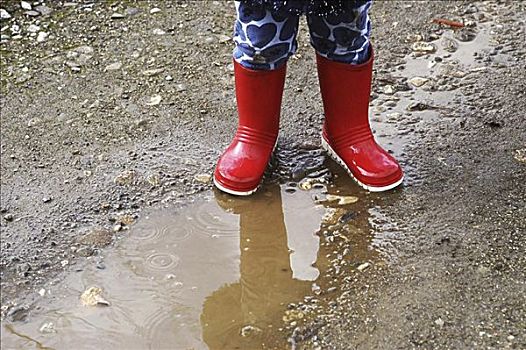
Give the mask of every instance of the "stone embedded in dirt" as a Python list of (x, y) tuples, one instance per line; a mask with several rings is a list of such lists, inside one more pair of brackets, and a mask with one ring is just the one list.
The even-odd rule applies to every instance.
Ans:
[(21, 8), (25, 10), (32, 10), (32, 8), (31, 4), (25, 1), (21, 1), (20, 4)]
[(121, 69), (122, 65), (122, 63), (120, 62), (117, 62), (110, 64), (107, 66), (105, 68), (106, 71), (113, 71)]
[(125, 18), (125, 15), (118, 13), (113, 13), (110, 18), (113, 19), (121, 19)]
[(146, 104), (148, 106), (152, 106), (159, 105), (162, 100), (162, 97), (159, 95), (153, 95)]
[(48, 203), (52, 201), (52, 197), (44, 197), (43, 200), (44, 203)]
[(150, 10), (150, 14), (153, 14), (161, 12), (161, 9), (156, 7), (155, 7)]
[(130, 16), (134, 16), (140, 13), (142, 11), (138, 8), (136, 8), (130, 7), (126, 9), (126, 15)]
[(164, 72), (165, 69), (163, 68), (158, 68), (154, 69), (151, 69), (143, 71), (142, 70), (142, 74), (149, 77), (158, 75), (159, 74), (163, 72)]
[(90, 46), (84, 45), (85, 46), (80, 46), (71, 50), (71, 52), (75, 52), (79, 54), (84, 54), (89, 55), (94, 53), (94, 48)]
[(25, 11), (24, 14), (32, 17), (40, 16), (40, 13), (36, 11), (32, 10), (28, 11)]
[(411, 47), (413, 51), (423, 53), (432, 53), (436, 51), (437, 50), (435, 45), (431, 43), (421, 41), (413, 43)]
[(156, 29), (153, 29), (152, 33), (155, 35), (165, 35), (166, 33), (165, 31), (159, 28), (154, 28)]
[(114, 183), (121, 186), (132, 185), (136, 177), (136, 172), (133, 170), (125, 170), (114, 178)]
[(445, 322), (440, 318), (437, 319), (433, 322), (437, 325), (441, 327), (444, 326)]
[(89, 246), (100, 248), (107, 246), (112, 243), (113, 239), (113, 233), (106, 229), (97, 228), (78, 238), (76, 242)]
[(175, 87), (177, 92), (182, 92), (187, 90), (185, 89), (187, 89), (185, 84), (179, 84), (175, 85)]
[(466, 72), (459, 70), (457, 70), (453, 72), (452, 71), (451, 76), (452, 76), (456, 78), (464, 78), (467, 74)]
[(11, 18), (11, 15), (4, 9), (0, 9), (0, 19), (2, 20), (6, 20)]
[(408, 80), (408, 82), (412, 85), (416, 87), (420, 87), (429, 81), (429, 79), (421, 77), (414, 77)]
[(394, 94), (395, 90), (393, 86), (391, 85), (385, 85), (383, 88), (383, 93), (386, 94), (390, 95)]
[(370, 267), (370, 263), (368, 262), (365, 263), (361, 264), (357, 267), (358, 272), (359, 271), (363, 271), (369, 267)]
[(230, 41), (231, 40), (232, 40), (231, 36), (230, 36), (223, 34), (219, 34), (218, 37), (219, 42), (221, 43), (225, 43)]
[(146, 180), (150, 185), (155, 186), (159, 186), (161, 182), (160, 176), (157, 174), (151, 174), (146, 177)]
[(207, 174), (198, 174), (194, 176), (194, 179), (198, 182), (202, 183), (207, 184), (211, 181), (211, 175)]
[(9, 222), (13, 221), (14, 217), (12, 214), (7, 214), (4, 216), (4, 220)]
[(49, 33), (45, 32), (39, 32), (36, 39), (37, 42), (44, 42), (47, 38), (49, 35)]
[(87, 290), (83, 292), (80, 298), (82, 302), (83, 305), (88, 306), (109, 306), (110, 304), (111, 303), (102, 297), (102, 289), (98, 287), (94, 286), (87, 289)]
[(515, 151), (514, 158), (516, 160), (519, 162), (524, 163), (526, 163), (526, 148), (522, 148), (524, 149), (519, 149)]
[(44, 5), (40, 5), (35, 7), (35, 10), (39, 12), (41, 15), (46, 16), (50, 15), (53, 11), (51, 8)]
[(27, 31), (33, 33), (35, 33), (39, 31), (40, 29), (40, 27), (34, 24), (32, 24), (28, 26)]
[(407, 106), (406, 110), (409, 111), (422, 111), (430, 109), (435, 109), (436, 107), (430, 105), (422, 102), (413, 102)]

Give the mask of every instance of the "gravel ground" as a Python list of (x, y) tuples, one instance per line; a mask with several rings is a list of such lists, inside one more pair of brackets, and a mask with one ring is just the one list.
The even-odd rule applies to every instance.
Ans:
[[(41, 285), (60, 283), (63, 271), (74, 271), (121, 235), (144, 209), (187, 203), (212, 187), (202, 175), (210, 173), (219, 154), (236, 126), (230, 36), (234, 15), (232, 2), (166, 1), (52, 2), (22, 10), (17, 1), (2, 2), (1, 35), (1, 168), (2, 254), (0, 258), (2, 318), (12, 318), (38, 298)], [(428, 348), (525, 348), (526, 306), (525, 218), (526, 136), (525, 8), (523, 2), (445, 2), (423, 2), (377, 1), (373, 9), (374, 39), (377, 54), (373, 107), (382, 110), (397, 96), (408, 86), (403, 70), (411, 70), (412, 45), (417, 41), (443, 44), (444, 28), (431, 22), (435, 17), (458, 20), (470, 25), (455, 34), (461, 42), (487, 25), (489, 49), (482, 49), (467, 60), (485, 68), (463, 76), (451, 74), (426, 85), (431, 97), (448, 92), (447, 110), (438, 117), (414, 121), (416, 112), (401, 113), (391, 135), (406, 144), (396, 152), (409, 177), (402, 191), (372, 197), (384, 218), (375, 224), (390, 232), (383, 251), (389, 266), (372, 266), (359, 275), (333, 277), (339, 282), (337, 295), (313, 321), (295, 329), (291, 340), (296, 347), (329, 349)], [(313, 56), (304, 25), (299, 38), (300, 50), (290, 63), (284, 101), (281, 143), (319, 143), (318, 130), (322, 117)]]

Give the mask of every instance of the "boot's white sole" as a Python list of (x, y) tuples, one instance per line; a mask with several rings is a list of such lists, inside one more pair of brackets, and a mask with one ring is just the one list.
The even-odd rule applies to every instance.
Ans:
[(381, 192), (390, 190), (400, 185), (403, 181), (404, 177), (392, 184), (385, 186), (377, 187), (365, 184), (358, 180), (353, 174), (345, 163), (337, 154), (328, 143), (322, 135), (321, 139), (322, 143), (322, 147), (326, 150), (330, 157), (343, 167), (353, 180), (359, 185), (366, 190), (373, 192)]
[(223, 192), (233, 195), (238, 196), (248, 196), (256, 192), (258, 189), (260, 185), (259, 185), (255, 188), (253, 190), (245, 191), (237, 191), (229, 189), (220, 184), (214, 177), (213, 180), (214, 184), (217, 188)]

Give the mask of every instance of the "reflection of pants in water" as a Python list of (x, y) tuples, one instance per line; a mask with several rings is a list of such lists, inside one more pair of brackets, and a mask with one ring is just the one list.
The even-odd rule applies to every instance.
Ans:
[[(256, 4), (236, 1), (237, 18), (234, 29), (234, 40), (236, 44), (234, 51), (234, 59), (244, 67), (255, 70), (266, 70), (279, 68), (296, 52), (297, 46), (296, 39), (300, 15), (288, 12), (285, 5), (283, 9), (271, 10), (264, 6)], [(369, 57), (369, 40), (371, 25), (368, 14), (372, 0), (346, 0), (343, 5), (345, 9), (338, 13), (321, 16), (314, 14), (307, 14), (307, 22), (309, 27), (311, 43), (319, 55), (334, 61), (353, 64), (359, 64), (365, 62)]]
[(242, 327), (249, 325), (265, 330), (269, 324), (273, 324), (273, 317), (280, 316), (283, 309), (283, 305), (303, 297), (305, 290), (309, 288), (310, 283), (292, 279), (292, 271), (289, 264), (289, 253), (279, 186), (269, 186), (272, 196), (280, 196), (276, 198), (266, 198), (264, 192), (259, 193), (250, 200), (235, 200), (239, 203), (244, 202), (244, 206), (240, 207), (237, 211), (240, 215), (240, 247), (241, 251), (240, 262), (240, 282), (222, 287), (207, 298), (204, 304), (201, 319), (204, 340), (211, 349), (234, 349), (238, 346), (243, 349), (243, 339), (239, 335)]

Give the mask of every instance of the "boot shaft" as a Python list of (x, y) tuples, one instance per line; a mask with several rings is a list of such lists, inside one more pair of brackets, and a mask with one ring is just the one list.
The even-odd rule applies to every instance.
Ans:
[(258, 130), (265, 132), (277, 132), (276, 128), (279, 128), (279, 121), (282, 97), (286, 73), (286, 64), (276, 70), (264, 71), (258, 71), (245, 68), (238, 63), (234, 61), (236, 96), (239, 120), (239, 125), (245, 127)]
[(367, 62), (359, 65), (354, 65), (336, 62), (317, 55), (317, 62), (318, 74), (324, 109), (325, 117), (324, 131), (336, 138), (341, 132), (352, 130), (356, 128), (365, 130), (369, 129), (369, 122), (368, 113), (372, 79), (373, 51), (371, 48), (371, 55)]

